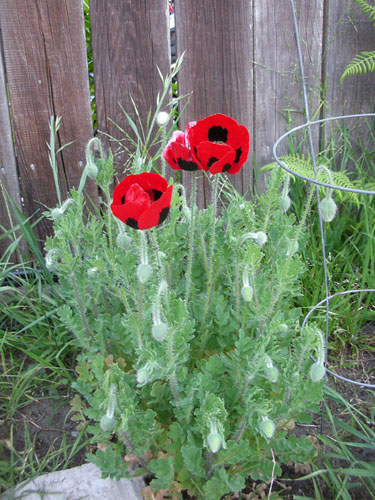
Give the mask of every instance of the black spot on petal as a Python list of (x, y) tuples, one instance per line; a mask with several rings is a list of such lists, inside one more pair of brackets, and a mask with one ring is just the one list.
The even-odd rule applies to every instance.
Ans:
[(124, 194), (121, 198), (121, 204), (125, 204), (125, 196)]
[(173, 162), (177, 165), (177, 162), (175, 158), (173, 158)]
[(238, 163), (242, 154), (242, 149), (241, 147), (236, 150), (236, 157), (234, 161), (234, 163)]
[(138, 221), (136, 221), (136, 220), (132, 218), (128, 218), (125, 222), (125, 224), (135, 229), (139, 229), (138, 225)]
[(170, 209), (170, 207), (166, 207), (162, 209), (160, 213), (158, 225), (164, 222), (164, 221), (168, 216)]
[(225, 164), (222, 170), (222, 172), (226, 172), (231, 168), (231, 164), (227, 163), (228, 164)]
[(194, 147), (194, 152), (196, 157), (198, 161), (200, 161), (197, 154), (197, 149), (198, 148)]
[(213, 164), (214, 163), (218, 161), (218, 158), (212, 157), (208, 160), (207, 164), (207, 168), (210, 168)]
[(162, 196), (162, 192), (158, 190), (154, 189), (152, 189), (153, 194), (154, 198), (154, 201), (156, 201)]
[(219, 126), (212, 126), (208, 131), (208, 140), (211, 142), (221, 142), (226, 143), (228, 138), (228, 130)]
[(182, 170), (189, 171), (193, 171), (198, 170), (198, 166), (196, 162), (183, 160), (182, 158), (178, 158), (178, 165)]

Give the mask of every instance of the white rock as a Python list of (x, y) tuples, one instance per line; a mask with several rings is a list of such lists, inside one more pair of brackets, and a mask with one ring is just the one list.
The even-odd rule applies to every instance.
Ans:
[(17, 499), (28, 500), (139, 500), (143, 499), (141, 492), (145, 485), (141, 477), (130, 479), (122, 479), (119, 481), (108, 479), (101, 479), (101, 471), (93, 464), (85, 464), (78, 467), (54, 472), (42, 475), (31, 481), (26, 481), (21, 483), (14, 488), (8, 490), (0, 496), (0, 500), (15, 500)]

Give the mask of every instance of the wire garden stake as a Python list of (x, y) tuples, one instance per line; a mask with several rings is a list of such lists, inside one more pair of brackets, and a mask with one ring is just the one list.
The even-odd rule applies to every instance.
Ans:
[[(304, 68), (296, 13), (295, 0), (291, 0), (291, 6), (292, 10), (299, 63), (301, 75), (305, 110), (306, 123), (294, 128), (278, 138), (274, 144), (273, 149), (273, 154), (276, 161), (284, 170), (293, 175), (315, 184), (318, 205), (320, 205), (320, 199), (319, 186), (323, 186), (332, 190), (340, 190), (359, 194), (370, 195), (375, 195), (375, 191), (343, 187), (332, 184), (316, 180), (317, 174), (316, 157), (312, 137), (312, 126), (335, 120), (342, 120), (353, 118), (374, 117), (375, 113), (346, 115), (327, 118), (310, 122), (310, 115), (308, 102)], [(295, 172), (288, 167), (278, 156), (277, 149), (280, 143), (291, 134), (302, 129), (307, 129), (308, 142), (314, 171), (314, 178), (310, 178)], [(329, 293), (324, 231), (322, 215), (319, 210), (319, 217), (324, 277), (325, 298), (312, 308), (305, 318), (302, 324), (302, 331), (313, 312), (322, 305), (325, 304), (325, 328), (324, 367), (327, 363), (329, 331), (329, 308), (330, 300), (335, 297), (341, 295), (347, 295), (366, 292), (375, 292), (375, 289), (348, 290), (330, 295)], [(375, 385), (362, 382), (343, 377), (330, 370), (326, 370), (327, 373), (345, 382), (364, 387), (374, 389)]]

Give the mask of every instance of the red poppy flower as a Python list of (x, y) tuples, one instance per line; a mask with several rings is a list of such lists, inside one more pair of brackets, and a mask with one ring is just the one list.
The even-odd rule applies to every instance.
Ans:
[(200, 168), (213, 174), (224, 172), (231, 174), (237, 174), (247, 159), (249, 151), (250, 141), (250, 137), (247, 128), (243, 125), (239, 125), (234, 119), (222, 114), (215, 114), (196, 122), (195, 127), (190, 127), (187, 133), (193, 159), (196, 160)]
[(173, 185), (168, 186), (168, 182), (158, 174), (152, 173), (144, 173), (136, 175), (130, 175), (117, 185), (114, 191), (111, 209), (114, 215), (124, 223), (133, 228), (142, 230), (151, 228), (160, 224), (166, 219), (169, 213), (172, 194), (173, 189)]
[(187, 126), (185, 132), (179, 131), (174, 132), (163, 151), (163, 155), (166, 161), (173, 169), (178, 170), (193, 171), (198, 170), (199, 166), (193, 158), (191, 152), (188, 140), (187, 139), (187, 134), (191, 127), (195, 126), (195, 122), (190, 122)]

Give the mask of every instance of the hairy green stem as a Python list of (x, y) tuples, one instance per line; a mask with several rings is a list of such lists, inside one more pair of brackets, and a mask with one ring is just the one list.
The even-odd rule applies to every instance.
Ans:
[(187, 307), (189, 301), (191, 286), (191, 280), (193, 259), (194, 249), (194, 243), (195, 221), (195, 215), (196, 193), (196, 172), (193, 173), (192, 197), (191, 199), (191, 216), (189, 232), (189, 237), (188, 260), (186, 276), (186, 282), (185, 303)]
[[(212, 213), (211, 234), (208, 263), (207, 289), (206, 298), (203, 316), (202, 321), (202, 325), (204, 325), (205, 321), (208, 311), (211, 298), (212, 290), (214, 254), (215, 242), (216, 218), (217, 207), (218, 189), (218, 183), (219, 177), (217, 174), (215, 177), (213, 191)], [(206, 336), (203, 333), (202, 342), (203, 348), (206, 341)]]
[(92, 336), (90, 330), (84, 307), (81, 296), (79, 294), (77, 284), (73, 274), (72, 273), (71, 278), (74, 293), (78, 306), (82, 321), (86, 332), (87, 340), (90, 341)]
[[(293, 250), (298, 242), (301, 233), (304, 227), (311, 205), (314, 193), (315, 193), (315, 186), (312, 184), (309, 189), (307, 200), (304, 209), (301, 219), (294, 238), (291, 244), (290, 248), (291, 250), (289, 254), (288, 259), (286, 263), (286, 268), (289, 268), (290, 262), (293, 256)], [(272, 315), (275, 308), (281, 296), (284, 291), (285, 287), (280, 284), (277, 288), (275, 294), (273, 298), (270, 306), (266, 315), (263, 319), (260, 326), (260, 334), (262, 334), (264, 330), (265, 325), (267, 321)]]
[(122, 438), (124, 443), (131, 453), (135, 455), (140, 465), (149, 473), (151, 473), (150, 469), (148, 468), (147, 464), (143, 458), (139, 456), (135, 453), (135, 448), (128, 436), (124, 431), (121, 432)]

